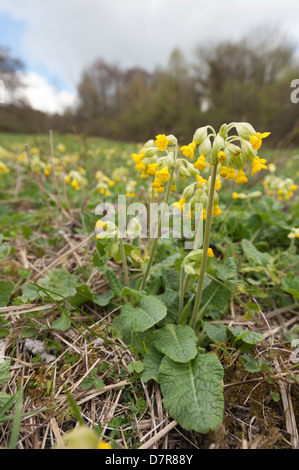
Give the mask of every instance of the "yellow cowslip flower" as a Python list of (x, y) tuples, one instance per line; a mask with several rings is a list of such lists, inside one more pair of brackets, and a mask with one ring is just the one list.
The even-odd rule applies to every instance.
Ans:
[(220, 178), (217, 178), (215, 186), (215, 190), (217, 191), (221, 189), (222, 186)]
[(140, 176), (140, 178), (145, 179), (149, 177), (149, 174), (144, 170), (143, 170)]
[(187, 199), (183, 198), (178, 201), (174, 203), (173, 202), (173, 207), (177, 208), (177, 209), (181, 210), (182, 213), (184, 210), (184, 205), (186, 201), (186, 200)]
[(217, 216), (222, 214), (222, 212), (218, 205), (219, 204), (214, 204), (213, 208), (212, 213), (214, 216)]
[(201, 214), (201, 220), (206, 220), (207, 216), (207, 211), (204, 207)]
[(79, 190), (79, 186), (78, 181), (74, 179), (71, 184), (72, 187), (77, 191)]
[(0, 162), (0, 175), (5, 174), (6, 172), (6, 174), (10, 172), (9, 168), (6, 165), (6, 164), (1, 161)]
[(225, 179), (235, 179), (237, 178), (237, 174), (235, 173), (235, 169), (233, 167), (229, 167), (226, 175)]
[(265, 159), (262, 159), (257, 156), (253, 159), (252, 164), (252, 169), (251, 174), (252, 176), (256, 173), (260, 171), (262, 169), (267, 169), (267, 166), (265, 165), (266, 161)]
[(147, 173), (150, 175), (155, 175), (157, 170), (159, 166), (159, 164), (157, 163), (151, 163), (153, 164), (149, 164), (147, 168)]
[(212, 248), (208, 248), (208, 254), (207, 252), (208, 257), (212, 258), (213, 256), (214, 258), (214, 253)]
[(162, 169), (157, 171), (156, 176), (157, 177), (159, 181), (167, 182), (170, 179), (170, 175), (168, 170), (168, 166), (164, 166)]
[(140, 163), (136, 164), (136, 168), (135, 166), (136, 171), (142, 171), (146, 169), (146, 167), (142, 161)]
[(105, 196), (110, 196), (111, 194), (109, 190), (106, 190), (105, 192)]
[(105, 441), (101, 440), (98, 445), (97, 447), (98, 449), (102, 449), (106, 450), (109, 449), (113, 449), (113, 447)]
[(110, 180), (108, 183), (110, 187), (113, 187), (115, 183), (114, 181)]
[(194, 142), (193, 142), (188, 145), (184, 146), (181, 147), (181, 150), (184, 156), (191, 159), (194, 157), (194, 152), (196, 147), (196, 143)]
[(226, 177), (228, 172), (228, 168), (224, 165), (223, 165), (220, 170), (219, 175), (220, 173), (220, 176), (225, 178)]
[(262, 144), (262, 139), (266, 138), (269, 134), (270, 136), (270, 132), (261, 133), (257, 132), (253, 135), (251, 135), (250, 140), (253, 150), (258, 151)]
[(194, 164), (194, 168), (200, 171), (204, 169), (206, 167), (205, 156), (202, 154), (197, 160)]
[(164, 186), (162, 181), (157, 178), (154, 181), (152, 186), (155, 191), (160, 192), (164, 192)]
[(242, 184), (248, 182), (248, 180), (245, 174), (244, 170), (240, 169), (239, 168), (238, 173), (236, 180), (236, 184)]
[(107, 222), (103, 222), (102, 220), (98, 220), (96, 223), (96, 228), (101, 229), (106, 228), (107, 224)]
[(67, 185), (70, 181), (70, 180), (69, 176), (65, 176), (65, 182)]
[(285, 200), (288, 200), (293, 194), (293, 192), (292, 191), (288, 191), (286, 195), (285, 196)]
[(290, 190), (293, 192), (293, 191), (297, 190), (298, 186), (294, 184), (295, 185), (292, 185)]
[(171, 191), (174, 192), (176, 191), (176, 186), (174, 183), (171, 187)]
[(140, 162), (143, 160), (143, 156), (144, 155), (140, 154), (133, 153), (132, 156), (133, 159), (136, 164), (142, 163)]
[(234, 199), (238, 199), (239, 196), (237, 192), (233, 192), (232, 194), (232, 198)]
[(224, 151), (219, 151), (218, 154), (218, 161), (220, 162), (224, 162), (226, 158), (226, 155)]
[(44, 169), (44, 173), (47, 177), (51, 172), (51, 167), (50, 165), (46, 165)]
[(105, 189), (103, 188), (99, 188), (99, 190), (100, 194), (104, 194), (105, 193)]
[(157, 148), (161, 151), (164, 151), (167, 147), (169, 143), (169, 141), (165, 134), (160, 134), (156, 136), (155, 144)]
[[(200, 176), (201, 175), (196, 175), (196, 179), (198, 183), (200, 183), (200, 185), (205, 184), (207, 184), (207, 180)], [(199, 185), (197, 186), (200, 187)]]

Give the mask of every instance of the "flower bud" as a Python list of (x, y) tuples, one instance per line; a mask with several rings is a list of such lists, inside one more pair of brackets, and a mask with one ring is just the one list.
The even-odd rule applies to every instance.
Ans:
[(224, 139), (227, 137), (228, 127), (226, 123), (222, 125), (219, 131), (219, 135)]
[(257, 155), (256, 151), (253, 150), (251, 145), (249, 143), (242, 141), (241, 146), (243, 155), (250, 161), (252, 161)]
[(158, 150), (158, 148), (154, 146), (155, 147), (147, 147), (145, 150), (145, 157), (150, 157), (148, 158), (155, 156), (157, 154)]
[(202, 143), (199, 147), (199, 152), (200, 156), (202, 154), (206, 156), (209, 155), (209, 154), (211, 150), (211, 142), (209, 137), (207, 137)]
[(251, 136), (256, 134), (256, 132), (252, 125), (246, 122), (242, 122), (240, 123), (236, 123), (235, 126), (238, 134), (242, 139), (249, 140)]
[(167, 136), (168, 142), (169, 140), (169, 145), (176, 145), (177, 143), (177, 138), (173, 135), (171, 134)]
[(185, 161), (186, 168), (187, 168), (190, 173), (191, 174), (195, 176), (199, 175), (199, 171), (195, 168), (194, 169), (194, 165), (191, 164), (187, 161)]
[(197, 143), (195, 144), (197, 145), (202, 143), (206, 138), (208, 134), (207, 126), (199, 128), (195, 131), (193, 138), (193, 142)]
[(155, 141), (152, 139), (149, 140), (143, 145), (142, 150), (145, 150), (146, 148), (155, 146)]
[(186, 187), (183, 192), (183, 197), (186, 201), (190, 199), (193, 195), (194, 193), (195, 185), (193, 182), (192, 184)]

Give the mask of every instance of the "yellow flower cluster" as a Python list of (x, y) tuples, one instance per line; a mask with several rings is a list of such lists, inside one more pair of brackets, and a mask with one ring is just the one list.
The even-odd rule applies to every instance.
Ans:
[(9, 168), (8, 168), (4, 162), (0, 161), (0, 175), (6, 174), (10, 172)]
[[(263, 185), (266, 193), (274, 199), (277, 199), (281, 201), (290, 199), (298, 188), (298, 187), (291, 178), (280, 178), (274, 174), (275, 169), (264, 178)], [(270, 169), (270, 164), (269, 167)]]
[(70, 184), (77, 192), (88, 184), (87, 180), (82, 174), (82, 169), (81, 172), (76, 170), (71, 170), (65, 177), (65, 182), (66, 184)]
[[(169, 164), (173, 162), (170, 156), (169, 158), (170, 152), (167, 151), (167, 156), (160, 156), (158, 152), (164, 152), (168, 146), (173, 146), (177, 140), (171, 135), (167, 136), (164, 134), (157, 135), (155, 140), (150, 140), (144, 144), (139, 153), (133, 153), (132, 158), (135, 164), (135, 168), (137, 172), (141, 172), (140, 177), (141, 179), (145, 179), (151, 176), (153, 178), (152, 187), (155, 192), (158, 193), (164, 192), (164, 184), (170, 179)], [(173, 185), (172, 190), (175, 190), (175, 185)]]
[(103, 171), (99, 170), (98, 172), (97, 170), (95, 177), (97, 181), (97, 185), (96, 188), (99, 192), (101, 194), (107, 196), (107, 197), (111, 195), (110, 190), (110, 188), (114, 186), (114, 181), (109, 178)]

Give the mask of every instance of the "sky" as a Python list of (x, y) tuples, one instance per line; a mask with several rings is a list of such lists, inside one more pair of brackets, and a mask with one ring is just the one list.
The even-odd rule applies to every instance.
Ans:
[(34, 108), (52, 112), (62, 112), (65, 107), (75, 103), (77, 86), (83, 69), (99, 58), (124, 68), (139, 65), (150, 71), (157, 67), (166, 65), (173, 49), (177, 47), (185, 54), (187, 59), (192, 60), (196, 45), (227, 39), (236, 40), (258, 27), (262, 30), (270, 27), (286, 33), (287, 37), (299, 48), (299, 2), (295, 0), (230, 0), (223, 1), (215, 0), (204, 1), (200, 0), (48, 0), (0, 0), (0, 46), (8, 47), (15, 56), (23, 60), (26, 66), (23, 78), (27, 85), (25, 95)]

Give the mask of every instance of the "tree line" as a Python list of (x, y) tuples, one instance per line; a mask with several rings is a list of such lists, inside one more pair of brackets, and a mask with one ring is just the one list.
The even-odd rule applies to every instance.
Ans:
[[(47, 132), (50, 127), (61, 132), (74, 132), (128, 141), (144, 141), (160, 132), (174, 134), (182, 141), (188, 142), (195, 128), (208, 124), (218, 127), (224, 122), (241, 121), (251, 122), (258, 131), (272, 131), (272, 142), (278, 142), (298, 124), (298, 104), (293, 104), (290, 98), (292, 90), (290, 86), (292, 80), (299, 77), (299, 67), (296, 61), (296, 48), (286, 40), (273, 33), (263, 35), (253, 34), (236, 41), (229, 40), (201, 45), (196, 48), (192, 63), (188, 62), (182, 52), (178, 49), (173, 50), (165, 67), (149, 71), (141, 67), (123, 68), (98, 58), (83, 71), (78, 86), (78, 104), (76, 109), (68, 110), (62, 115), (49, 116), (44, 113), (32, 110), (24, 101), (0, 107), (0, 130), (19, 132)], [(0, 79), (5, 75), (6, 80), (9, 73), (11, 86), (15, 89), (19, 86), (16, 71), (23, 65), (0, 48)]]

